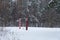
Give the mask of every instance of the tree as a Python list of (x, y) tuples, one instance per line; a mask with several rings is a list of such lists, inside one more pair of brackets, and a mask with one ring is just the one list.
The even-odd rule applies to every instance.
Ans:
[[(54, 25), (57, 25), (56, 23), (57, 23), (58, 20), (60, 20), (60, 18), (59, 19), (56, 18), (59, 16), (57, 14), (56, 8), (60, 8), (57, 5), (58, 4), (58, 1), (57, 0), (54, 0), (48, 4), (49, 4), (45, 7), (45, 10), (43, 11), (43, 14), (41, 18), (42, 18), (42, 22), (44, 21), (45, 23), (48, 22), (49, 25), (49, 27), (53, 27)], [(43, 17), (45, 17), (43, 18)], [(56, 6), (57, 6), (57, 7)]]

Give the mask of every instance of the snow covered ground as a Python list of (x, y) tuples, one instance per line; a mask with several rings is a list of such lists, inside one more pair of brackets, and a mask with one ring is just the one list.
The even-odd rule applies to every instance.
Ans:
[(19, 27), (4, 27), (4, 30), (2, 31), (0, 31), (0, 40), (60, 40), (60, 28), (47, 28), (35, 27), (29, 27), (29, 28), (26, 32), (25, 27), (22, 27), (20, 30)]

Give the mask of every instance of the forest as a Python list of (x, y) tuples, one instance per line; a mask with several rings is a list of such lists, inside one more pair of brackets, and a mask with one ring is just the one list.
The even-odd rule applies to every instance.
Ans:
[(17, 19), (18, 21), (20, 17), (22, 20), (22, 26), (25, 26), (26, 22), (26, 17), (28, 17), (29, 27), (60, 27), (60, 0), (0, 0), (0, 26), (4, 27), (5, 25), (5, 27), (8, 26), (18, 26), (18, 24)]

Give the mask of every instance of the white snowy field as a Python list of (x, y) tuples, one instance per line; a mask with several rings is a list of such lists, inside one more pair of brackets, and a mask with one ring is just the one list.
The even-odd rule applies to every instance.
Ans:
[(0, 32), (0, 40), (60, 40), (60, 28), (44, 28), (38, 27), (40, 28), (36, 27), (29, 27), (27, 31), (26, 32), (25, 27), (22, 27), (20, 30), (19, 27), (4, 27), (3, 29), (5, 30), (1, 31)]

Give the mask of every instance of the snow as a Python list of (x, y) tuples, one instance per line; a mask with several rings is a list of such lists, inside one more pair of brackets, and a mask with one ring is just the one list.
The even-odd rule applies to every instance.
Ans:
[(50, 0), (48, 4), (49, 4), (54, 0)]
[(31, 3), (33, 2), (27, 2), (27, 5), (30, 6), (31, 6)]
[(12, 0), (14, 2), (17, 0)]
[(60, 28), (47, 28), (35, 27), (29, 27), (28, 30), (25, 30), (25, 27), (22, 27), (20, 30), (19, 27), (4, 27), (4, 30), (2, 31), (0, 31), (0, 40), (60, 40)]

